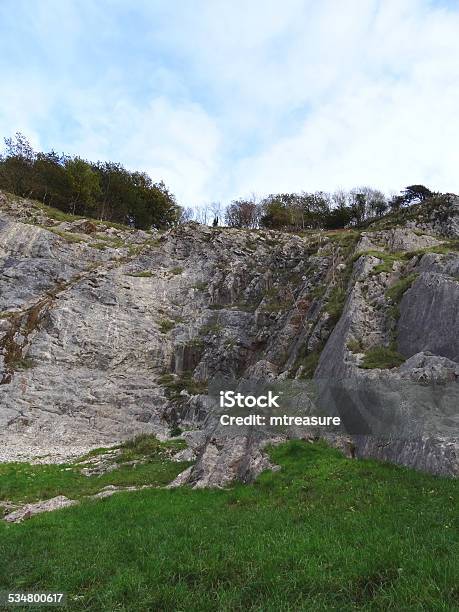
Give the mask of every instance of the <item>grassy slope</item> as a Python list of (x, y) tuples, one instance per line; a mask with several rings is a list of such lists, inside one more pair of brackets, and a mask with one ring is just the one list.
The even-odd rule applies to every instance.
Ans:
[[(187, 445), (181, 441), (160, 442), (153, 435), (141, 435), (116, 447), (122, 452), (108, 463), (116, 462), (119, 467), (113, 471), (97, 476), (88, 477), (81, 473), (81, 469), (91, 467), (82, 461), (104, 453), (106, 449), (98, 449), (89, 453), (78, 461), (71, 464), (54, 464), (34, 465), (26, 463), (0, 463), (0, 499), (20, 503), (27, 503), (51, 498), (58, 495), (64, 495), (73, 499), (79, 499), (85, 496), (95, 494), (108, 485), (123, 486), (166, 485), (190, 464), (183, 462), (173, 462), (169, 458)], [(135, 466), (127, 463), (137, 460), (143, 461)]]
[(373, 461), (351, 461), (321, 443), (315, 445), (294, 441), (272, 450), (273, 460), (283, 466), (281, 472), (263, 474), (253, 485), (238, 485), (230, 490), (147, 490), (129, 493), (40, 516), (20, 525), (0, 525), (0, 589), (45, 590), (67, 590), (72, 598), (71, 610), (274, 610), (454, 610), (459, 608), (458, 526), (459, 482), (448, 479), (441, 479)]

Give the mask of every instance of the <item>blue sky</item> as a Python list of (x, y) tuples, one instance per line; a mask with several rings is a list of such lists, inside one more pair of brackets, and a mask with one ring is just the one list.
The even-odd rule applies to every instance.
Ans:
[(451, 0), (249, 0), (0, 0), (0, 136), (8, 136), (18, 130), (26, 134), (37, 148), (63, 151), (93, 159), (120, 161), (128, 168), (145, 170), (156, 180), (163, 179), (184, 205), (199, 205), (254, 193), (345, 188), (368, 184), (390, 192), (419, 181), (435, 189), (459, 192), (459, 1)]

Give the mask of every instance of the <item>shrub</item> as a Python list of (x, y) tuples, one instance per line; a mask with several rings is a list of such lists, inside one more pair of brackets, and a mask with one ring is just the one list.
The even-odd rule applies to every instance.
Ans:
[(346, 291), (341, 287), (335, 286), (331, 292), (328, 302), (326, 306), (326, 310), (330, 316), (333, 322), (337, 322), (341, 315), (344, 305), (346, 298)]
[(214, 324), (208, 323), (210, 324), (206, 324), (201, 327), (200, 332), (203, 336), (205, 336), (209, 334), (220, 334), (222, 330), (223, 329), (221, 325), (217, 323), (212, 323)]
[(367, 369), (373, 369), (377, 368), (384, 369), (388, 369), (397, 367), (403, 363), (405, 359), (400, 353), (390, 348), (382, 346), (370, 348), (366, 353), (360, 367)]
[(350, 340), (347, 344), (347, 348), (353, 353), (361, 353), (363, 352), (363, 348), (361, 340), (353, 339), (355, 340)]
[(162, 375), (157, 382), (165, 388), (167, 396), (172, 400), (176, 401), (181, 399), (180, 392), (185, 389), (190, 395), (206, 394), (208, 387), (208, 383), (194, 380), (191, 372), (186, 372), (180, 376), (175, 376), (169, 373)]
[(173, 329), (175, 327), (176, 323), (173, 321), (165, 319), (164, 319), (160, 321), (159, 326), (161, 333), (167, 333)]

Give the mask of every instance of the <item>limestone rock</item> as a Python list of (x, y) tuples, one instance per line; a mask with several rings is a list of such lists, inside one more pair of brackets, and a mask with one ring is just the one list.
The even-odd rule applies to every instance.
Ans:
[[(108, 446), (145, 432), (166, 440), (177, 424), (193, 430), (182, 433), (190, 449), (181, 455), (197, 462), (174, 481), (195, 486), (225, 486), (234, 479), (249, 481), (270, 465), (262, 448), (277, 439), (259, 432), (243, 431), (234, 437), (216, 427), (207, 391), (208, 382), (218, 376), (261, 378), (268, 381), (301, 379), (315, 369), (315, 380), (395, 381), (435, 381), (444, 386), (457, 380), (458, 344), (458, 288), (459, 257), (456, 251), (397, 256), (440, 245), (439, 252), (457, 232), (458, 204), (454, 197), (436, 210), (419, 209), (419, 224), (373, 230), (370, 225), (355, 248), (352, 232), (344, 232), (345, 244), (324, 234), (300, 236), (268, 230), (252, 232), (187, 223), (162, 233), (120, 229), (86, 220), (63, 222), (48, 217), (44, 209), (31, 201), (0, 195), (0, 381), (0, 461), (29, 460), (41, 462), (66, 461), (97, 447)], [(354, 443), (356, 456), (376, 456), (439, 473), (457, 473), (453, 414), (448, 422), (429, 426), (417, 439), (391, 441), (385, 446), (365, 436), (349, 443), (337, 438), (330, 441), (341, 448)], [(361, 366), (365, 352), (374, 347), (391, 345), (395, 339), (407, 362), (392, 370), (364, 370)], [(409, 275), (416, 279), (396, 304), (388, 291)], [(90, 464), (82, 469), (100, 469)], [(304, 435), (292, 430), (287, 435)]]
[(414, 283), (405, 293), (400, 305), (400, 318), (398, 324), (398, 349), (404, 355), (409, 357), (421, 351), (427, 351), (459, 362), (459, 281), (445, 274), (429, 272), (422, 272)]
[(16, 510), (8, 514), (4, 517), (4, 521), (17, 523), (21, 522), (35, 515), (40, 513), (54, 511), (66, 507), (78, 504), (78, 501), (69, 499), (65, 496), (61, 495), (45, 501), (40, 501), (35, 503), (27, 504), (18, 510)]

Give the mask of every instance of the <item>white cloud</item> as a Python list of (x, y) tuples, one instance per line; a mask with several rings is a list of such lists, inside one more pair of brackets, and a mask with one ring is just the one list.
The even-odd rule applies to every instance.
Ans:
[[(458, 155), (459, 124), (455, 117), (459, 102), (459, 40), (455, 34), (459, 29), (459, 14), (427, 10), (424, 3), (413, 0), (401, 10), (403, 3), (387, 1), (360, 23), (369, 25), (336, 48), (333, 40), (327, 40), (327, 44), (350, 61), (341, 61), (342, 74), (336, 75), (336, 62), (319, 60), (316, 69), (326, 87), (317, 89), (312, 96), (310, 109), (293, 134), (277, 138), (255, 154), (240, 160), (234, 172), (236, 192), (247, 193), (253, 190), (263, 193), (287, 190), (314, 189), (333, 189), (340, 186), (349, 187), (364, 183), (390, 190), (396, 190), (412, 182), (424, 182), (438, 189), (459, 191)], [(327, 74), (333, 77), (327, 85)], [(326, 51), (318, 57), (328, 57)]]
[(149, 171), (154, 179), (162, 178), (185, 205), (252, 193), (348, 187), (364, 183), (394, 191), (411, 182), (423, 182), (434, 188), (459, 191), (458, 155), (459, 123), (456, 119), (459, 97), (459, 12), (427, 0), (286, 0), (281, 4), (276, 0), (203, 0), (190, 3), (131, 3), (121, 0), (104, 3), (45, 0), (32, 8), (29, 2), (5, 0), (3, 17), (13, 14), (0, 30), (9, 61), (0, 60), (3, 93), (0, 102), (0, 131), (6, 135), (19, 128), (30, 136), (35, 143), (91, 158), (121, 161), (129, 168)]

